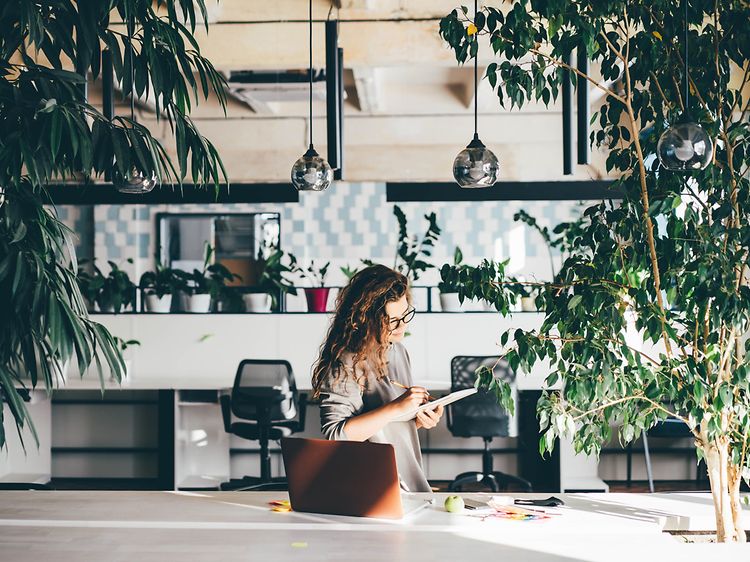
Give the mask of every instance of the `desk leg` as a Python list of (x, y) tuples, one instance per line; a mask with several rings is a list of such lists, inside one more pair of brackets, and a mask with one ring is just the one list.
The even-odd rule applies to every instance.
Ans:
[(525, 390), (519, 392), (518, 423), (519, 455), (519, 475), (530, 481), (534, 492), (560, 492), (560, 448), (558, 443), (551, 454), (541, 457), (538, 450), (540, 435), (539, 425), (536, 413), (536, 406), (542, 390)]
[(163, 490), (175, 490), (175, 484), (175, 390), (158, 390), (158, 478), (159, 488)]

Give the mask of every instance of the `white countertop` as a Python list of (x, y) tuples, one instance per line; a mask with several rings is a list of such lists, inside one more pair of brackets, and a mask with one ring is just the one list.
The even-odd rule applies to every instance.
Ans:
[[(709, 494), (696, 493), (650, 494), (560, 494), (567, 506), (555, 509), (561, 514), (544, 521), (483, 520), (467, 515), (446, 513), (442, 507), (445, 494), (435, 494), (435, 504), (399, 521), (392, 521), (300, 513), (273, 513), (268, 506), (269, 500), (286, 498), (285, 492), (57, 492), (0, 492), (0, 560), (161, 560), (460, 560), (674, 560), (747, 560), (750, 556), (750, 545), (684, 545), (661, 530), (666, 529), (702, 529), (712, 524), (713, 513)], [(750, 510), (746, 510), (745, 518), (750, 524)], [(482, 494), (464, 494), (478, 499)], [(414, 494), (418, 499), (428, 494)]]

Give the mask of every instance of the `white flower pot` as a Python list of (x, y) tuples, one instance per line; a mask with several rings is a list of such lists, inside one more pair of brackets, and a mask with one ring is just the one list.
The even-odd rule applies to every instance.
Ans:
[(154, 294), (147, 294), (145, 297), (146, 311), (154, 313), (169, 313), (171, 308), (172, 296), (171, 294), (166, 294), (160, 297)]
[(442, 312), (458, 312), (462, 310), (461, 304), (459, 300), (459, 296), (457, 292), (453, 292), (449, 293), (440, 293), (439, 295)]
[(243, 299), (247, 312), (270, 312), (271, 310), (272, 302), (271, 295), (267, 293), (248, 293), (243, 295)]
[(196, 294), (188, 296), (187, 301), (187, 311), (193, 313), (208, 313), (210, 309), (211, 299), (211, 294)]
[(521, 297), (521, 310), (527, 312), (536, 312), (536, 306), (533, 297)]

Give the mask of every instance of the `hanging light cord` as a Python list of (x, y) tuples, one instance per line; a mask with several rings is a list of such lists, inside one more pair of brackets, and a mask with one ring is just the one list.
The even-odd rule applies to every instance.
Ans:
[(313, 148), (313, 98), (312, 94), (313, 82), (313, 68), (312, 51), (313, 47), (312, 30), (312, 0), (310, 0), (309, 3), (309, 122), (310, 144), (310, 148)]
[[(475, 35), (475, 40), (477, 44), (477, 48), (474, 59), (474, 130), (475, 138), (478, 134), (478, 29)], [(478, 0), (475, 0), (474, 5), (475, 8), (474, 13), (474, 21), (476, 22), (477, 13), (478, 9), (477, 8)]]
[(132, 42), (133, 28), (133, 22), (129, 20), (128, 25), (128, 40), (129, 50), (128, 50), (130, 66), (130, 74), (131, 82), (130, 86), (131, 90), (130, 94), (131, 96), (130, 102), (131, 116), (131, 121), (134, 121), (134, 97), (135, 93), (134, 82), (134, 67), (133, 63), (134, 57), (134, 51)]

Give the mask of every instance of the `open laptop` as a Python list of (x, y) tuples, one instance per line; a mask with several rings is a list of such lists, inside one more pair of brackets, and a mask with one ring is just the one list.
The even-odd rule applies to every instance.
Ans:
[(294, 511), (353, 516), (398, 519), (428, 505), (424, 500), (402, 502), (394, 448), (390, 445), (365, 442), (343, 441), (296, 438), (282, 438), (281, 445), (291, 506)]

